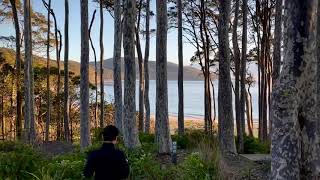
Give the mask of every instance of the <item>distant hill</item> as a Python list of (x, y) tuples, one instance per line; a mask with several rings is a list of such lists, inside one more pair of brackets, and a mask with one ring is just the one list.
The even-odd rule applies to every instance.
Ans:
[[(194, 81), (201, 80), (202, 80), (202, 75), (200, 70), (196, 68), (189, 66), (184, 66), (184, 80)], [(108, 80), (113, 78), (113, 75), (108, 73), (108, 72), (113, 71), (113, 59), (111, 58), (103, 61), (104, 72), (104, 80)], [(170, 62), (167, 63), (168, 80), (177, 80), (178, 76), (178, 65), (174, 63)], [(150, 80), (155, 80), (156, 78), (156, 62), (154, 61), (149, 61), (149, 74)], [(138, 77), (139, 70), (138, 65), (138, 61), (136, 58), (136, 69), (137, 75), (136, 77), (138, 80), (139, 76)], [(124, 66), (124, 62), (122, 58), (121, 70), (122, 68), (122, 76), (123, 78)], [(91, 65), (94, 65), (94, 62), (90, 62)], [(98, 63), (98, 71), (99, 69), (99, 61)]]
[[(5, 60), (8, 63), (14, 65), (15, 63), (15, 51), (11, 49), (4, 48), (0, 48), (0, 56), (2, 56)], [(69, 60), (69, 72), (73, 72), (75, 76), (79, 76), (80, 74), (80, 63), (75, 61)], [(33, 55), (33, 66), (36, 67), (46, 67), (46, 58), (41, 57)], [(89, 66), (89, 79), (90, 83), (94, 84), (94, 78), (95, 80), (94, 73), (94, 68), (93, 66)], [(50, 66), (53, 67), (57, 67), (57, 62), (54, 60), (50, 60)], [(63, 70), (64, 70), (64, 65), (62, 60), (60, 64), (60, 69)], [(23, 54), (21, 58), (23, 59)], [(63, 82), (63, 78), (62, 76), (62, 80)]]

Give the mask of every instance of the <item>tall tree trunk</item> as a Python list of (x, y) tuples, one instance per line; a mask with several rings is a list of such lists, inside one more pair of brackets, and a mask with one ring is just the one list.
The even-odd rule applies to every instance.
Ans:
[(82, 149), (90, 145), (90, 133), (89, 112), (89, 72), (88, 74), (89, 68), (89, 43), (88, 22), (88, 0), (81, 0), (81, 34), (81, 66), (80, 71), (81, 75), (80, 84), (80, 145)]
[(33, 79), (32, 46), (32, 33), (31, 27), (32, 29), (31, 20), (31, 4), (30, 0), (24, 0), (24, 31), (25, 53), (24, 77), (25, 95), (25, 100), (24, 117), (25, 123), (24, 127), (26, 135), (25, 137), (26, 141), (32, 143), (35, 139), (34, 115), (34, 94)]
[(17, 93), (16, 100), (16, 114), (16, 135), (18, 139), (21, 139), (22, 123), (22, 101), (21, 82), (21, 58), (20, 39), (20, 28), (16, 5), (16, 1), (14, 0), (10, 0), (10, 2), (12, 10), (14, 23), (16, 36), (16, 72), (15, 70), (16, 78)]
[(121, 0), (115, 0), (114, 11), (114, 42), (113, 63), (113, 67), (114, 87), (114, 91), (115, 111), (115, 119), (114, 119), (116, 127), (123, 133), (123, 125), (122, 104), (122, 91), (121, 70), (121, 52), (122, 36), (121, 9)]
[(237, 143), (237, 147), (238, 151), (241, 150), (243, 150), (243, 132), (241, 132), (241, 128), (240, 109), (240, 91), (239, 87), (240, 67), (240, 52), (238, 42), (238, 37), (237, 30), (238, 26), (239, 8), (240, 5), (239, 0), (236, 0), (235, 5), (235, 15), (233, 24), (232, 35), (233, 50), (235, 67), (235, 83), (234, 81), (235, 87), (235, 108), (236, 122), (237, 136), (238, 140)]
[[(275, 21), (274, 44), (273, 57), (273, 61), (272, 80), (273, 84), (272, 89), (274, 88), (275, 84), (276, 83), (280, 73), (281, 61), (281, 49), (282, 29), (282, 6), (283, 0), (276, 0)], [(270, 124), (272, 124), (272, 115), (273, 109), (272, 111), (272, 106), (270, 106), (270, 110), (269, 117)], [(271, 134), (272, 128), (272, 126), (270, 126), (269, 129), (269, 134)], [(271, 100), (272, 101), (272, 97), (270, 94)], [(273, 103), (271, 102), (270, 102), (271, 105)]]
[(156, 0), (157, 18), (157, 26), (156, 49), (156, 126), (155, 128), (156, 142), (158, 145), (158, 153), (163, 154), (171, 152), (171, 140), (169, 124), (168, 109), (168, 100), (167, 77), (167, 2), (164, 0)]
[(150, 112), (149, 93), (149, 67), (148, 63), (149, 59), (150, 43), (150, 29), (149, 31), (150, 25), (150, 0), (146, 0), (146, 32), (145, 36), (146, 40), (145, 45), (144, 66), (145, 86), (144, 101), (146, 113), (145, 124), (145, 132), (148, 133), (150, 132)]
[(47, 30), (48, 28), (47, 35), (47, 106), (46, 121), (46, 125), (45, 140), (48, 141), (49, 141), (49, 137), (50, 131), (49, 133), (50, 127), (51, 113), (51, 109), (50, 86), (50, 31), (51, 27), (50, 14), (51, 4), (51, 0), (49, 0), (48, 3), (47, 23)]
[(143, 131), (144, 125), (144, 66), (142, 54), (140, 39), (139, 32), (140, 34), (140, 24), (142, 5), (142, 0), (140, 0), (139, 4), (138, 13), (138, 18), (137, 25), (135, 33), (136, 37), (136, 46), (138, 58), (139, 72), (139, 106), (138, 127), (139, 131)]
[(69, 105), (70, 102), (69, 97), (69, 69), (68, 65), (69, 57), (69, 0), (65, 0), (65, 17), (64, 32), (65, 36), (64, 43), (64, 133), (65, 139), (68, 143), (70, 140), (69, 120), (69, 110), (70, 112)]
[[(304, 1), (294, 0), (289, 1), (285, 1), (285, 27), (284, 32), (286, 32), (284, 43), (284, 65), (279, 77), (279, 83), (275, 83), (275, 88), (273, 92), (273, 114), (271, 156), (271, 179), (317, 179), (320, 177), (319, 166), (320, 155), (319, 138), (319, 120), (317, 116), (317, 95), (316, 91), (317, 87), (317, 70), (316, 51), (315, 33), (316, 29), (316, 8), (317, 1), (311, 0)], [(319, 42), (317, 42), (318, 46), (319, 49)]]
[(245, 86), (246, 82), (246, 73), (247, 45), (247, 15), (248, 7), (247, 0), (243, 0), (242, 9), (243, 15), (242, 13), (243, 21), (242, 40), (242, 49), (241, 66), (240, 70), (241, 76), (241, 80), (240, 84), (241, 86), (240, 105), (239, 109), (240, 111), (240, 129), (239, 138), (238, 140), (240, 145), (238, 151), (239, 153), (243, 153), (244, 152), (244, 148), (243, 141), (245, 133), (245, 112), (246, 94), (246, 90)]
[(134, 0), (124, 0), (124, 13), (123, 36), (124, 60), (125, 64), (124, 85), (124, 117), (123, 121), (124, 127), (124, 138), (125, 144), (127, 148), (132, 149), (140, 146), (138, 135), (138, 130), (136, 124), (136, 112), (135, 89), (136, 78), (135, 57), (135, 41), (134, 37), (135, 33), (136, 1)]
[(220, 0), (220, 5), (219, 10), (220, 14), (219, 19), (218, 33), (219, 45), (219, 60), (220, 58), (219, 67), (219, 80), (218, 103), (218, 114), (219, 122), (218, 127), (220, 149), (224, 152), (236, 153), (234, 138), (234, 127), (232, 105), (232, 91), (231, 87), (230, 66), (229, 39), (228, 30), (228, 26), (230, 19), (230, 14), (231, 4), (230, 0)]
[(58, 31), (57, 22), (56, 17), (52, 9), (48, 8), (50, 11), (51, 15), (52, 15), (54, 20), (55, 34), (55, 39), (56, 51), (57, 69), (58, 73), (57, 88), (57, 100), (56, 104), (57, 118), (56, 122), (57, 124), (57, 140), (60, 140), (61, 138), (61, 122), (60, 105), (60, 86), (61, 82), (60, 69), (60, 57), (59, 48)]
[(95, 93), (95, 97), (94, 114), (94, 123), (96, 127), (98, 116), (97, 118), (98, 114), (97, 109), (98, 105), (97, 107), (98, 101), (98, 95), (97, 78), (97, 61), (96, 50), (93, 44), (93, 42), (91, 36), (91, 32), (92, 26), (94, 22), (96, 11), (97, 10), (94, 10), (90, 24), (89, 29), (89, 38), (90, 44), (94, 54), (94, 58), (95, 72), (95, 87), (96, 85)]
[(100, 12), (100, 34), (99, 38), (100, 50), (100, 94), (101, 92), (100, 101), (100, 127), (103, 128), (104, 128), (104, 107), (104, 80), (103, 75), (104, 71), (103, 66), (104, 52), (103, 35), (103, 27), (104, 25), (103, 20), (104, 22), (103, 13), (103, 5), (102, 0), (100, 0), (100, 8), (99, 6)]
[(179, 63), (178, 70), (178, 94), (179, 98), (178, 107), (178, 133), (179, 135), (183, 135), (184, 133), (184, 98), (183, 79), (183, 48), (182, 35), (182, 2), (181, 0), (177, 0), (178, 18), (178, 59)]

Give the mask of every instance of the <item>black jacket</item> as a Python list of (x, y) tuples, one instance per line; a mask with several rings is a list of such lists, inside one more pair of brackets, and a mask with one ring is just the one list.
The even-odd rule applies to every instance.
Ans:
[(129, 167), (128, 162), (125, 155), (122, 151), (116, 149), (114, 145), (110, 143), (104, 143), (100, 149), (95, 151), (91, 152), (88, 156), (84, 171), (84, 175), (87, 179), (95, 175), (95, 180), (118, 180), (127, 178), (129, 174)]

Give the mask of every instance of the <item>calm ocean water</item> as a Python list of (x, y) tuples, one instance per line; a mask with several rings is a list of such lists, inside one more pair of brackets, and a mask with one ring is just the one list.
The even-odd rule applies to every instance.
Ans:
[[(185, 104), (184, 110), (185, 116), (190, 117), (204, 117), (204, 86), (203, 81), (184, 81), (184, 106)], [(174, 116), (178, 114), (178, 94), (177, 81), (168, 81), (168, 106), (169, 114)], [(150, 80), (150, 87), (149, 91), (150, 103), (151, 113), (155, 113), (155, 108), (156, 86), (156, 80)], [(252, 95), (253, 101), (253, 118), (256, 119), (258, 118), (258, 89), (256, 85), (250, 89)], [(109, 102), (113, 102), (113, 84), (105, 82), (105, 89), (106, 97)], [(215, 81), (214, 84), (215, 95), (216, 105), (216, 109), (217, 111), (218, 88), (218, 81)], [(137, 110), (138, 108), (138, 80), (136, 83), (136, 96)]]

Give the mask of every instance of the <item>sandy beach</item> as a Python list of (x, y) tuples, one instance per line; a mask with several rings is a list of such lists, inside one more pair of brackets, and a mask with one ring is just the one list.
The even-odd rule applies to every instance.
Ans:
[[(204, 121), (203, 117), (187, 116), (185, 116), (185, 128), (188, 129), (204, 129)], [(178, 126), (178, 118), (177, 116), (169, 115), (169, 120), (170, 130), (171, 134), (175, 134), (177, 132)], [(258, 122), (256, 121), (254, 121), (253, 126), (253, 133), (256, 138), (258, 135)], [(151, 114), (151, 130), (153, 133), (155, 122), (155, 114)], [(218, 121), (217, 119), (215, 120), (214, 121), (214, 128), (216, 129)], [(235, 130), (235, 134), (236, 132), (236, 125), (234, 126)], [(247, 125), (246, 127), (246, 132), (248, 132)]]

